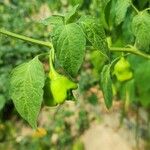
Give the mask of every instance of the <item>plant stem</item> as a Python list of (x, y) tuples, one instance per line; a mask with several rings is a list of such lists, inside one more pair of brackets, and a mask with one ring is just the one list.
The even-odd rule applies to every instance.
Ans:
[(131, 4), (132, 7), (135, 11), (135, 13), (136, 11), (138, 15), (139, 11), (133, 4), (132, 2)]
[(109, 47), (110, 51), (115, 52), (127, 52), (137, 55), (141, 56), (145, 58), (150, 59), (150, 55), (144, 53), (140, 51), (134, 47), (133, 48), (129, 48), (115, 47), (110, 47), (110, 49)]
[(143, 10), (144, 11), (149, 11), (150, 9), (150, 7)]
[[(0, 33), (16, 38), (20, 39), (21, 40), (22, 40), (36, 44), (42, 45), (50, 48), (54, 47), (52, 45), (52, 43), (39, 40), (38, 40), (28, 37), (14, 33), (3, 29), (0, 29)], [(133, 54), (141, 56), (145, 58), (150, 59), (150, 55), (144, 53), (140, 51), (134, 47), (129, 48), (115, 47), (110, 47), (110, 49), (109, 47), (110, 51), (115, 52), (126, 52), (133, 53)]]
[(52, 47), (52, 44), (50, 42), (46, 42), (44, 41), (38, 40), (28, 37), (14, 33), (3, 29), (0, 29), (0, 33), (13, 37), (24, 41), (30, 42), (36, 44), (42, 45), (50, 48)]

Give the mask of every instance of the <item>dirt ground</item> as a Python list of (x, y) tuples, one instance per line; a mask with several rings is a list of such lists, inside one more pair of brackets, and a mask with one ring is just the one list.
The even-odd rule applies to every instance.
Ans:
[[(85, 150), (143, 150), (144, 145), (144, 141), (140, 138), (139, 139), (138, 148), (137, 145), (135, 135), (135, 127), (133, 127), (135, 121), (133, 118), (130, 120), (124, 119), (124, 121), (121, 127), (119, 127), (120, 123), (120, 114), (119, 109), (115, 109), (115, 105), (113, 110), (109, 111), (107, 111), (103, 103), (101, 103), (101, 110), (99, 110), (101, 114), (101, 121), (97, 122), (92, 122), (89, 129), (88, 128), (80, 138), (83, 142), (85, 147)], [(42, 127), (42, 124), (46, 124), (49, 122), (48, 117), (50, 112), (44, 110), (41, 112), (40, 119), (42, 123), (41, 125)], [(75, 102), (67, 102), (64, 107), (67, 107), (68, 110), (72, 110), (77, 111), (77, 106), (73, 103)], [(22, 128), (22, 134), (23, 136), (27, 135), (31, 133), (31, 131), (26, 129), (27, 128)], [(74, 117), (67, 120), (72, 123), (73, 125), (74, 123)], [(90, 112), (90, 104), (88, 108), (88, 106), (86, 106)]]
[(135, 137), (134, 130), (131, 130), (124, 126), (123, 126), (120, 128), (118, 128), (118, 124), (119, 122), (117, 113), (112, 113), (114, 114), (105, 115), (103, 119), (105, 119), (99, 124), (93, 124), (84, 134), (81, 138), (85, 146), (85, 149), (88, 150), (137, 150), (137, 149), (141, 150), (144, 148), (142, 148), (144, 143), (140, 138), (139, 141), (139, 148), (136, 147), (136, 142)]
[[(84, 143), (85, 149), (86, 150), (144, 150), (144, 146), (145, 144), (144, 140), (140, 137), (138, 139), (138, 143), (137, 145), (136, 132), (136, 117), (134, 111), (130, 110), (129, 111), (129, 117), (125, 117), (121, 126), (120, 125), (120, 120), (121, 110), (122, 104), (119, 102), (115, 102), (110, 110), (107, 110), (105, 106), (102, 93), (98, 90), (97, 94), (99, 98), (100, 104), (95, 106), (90, 106), (92, 105), (87, 103), (86, 106), (84, 102), (85, 101), (79, 100), (79, 104), (75, 104), (74, 102), (70, 101), (65, 102), (65, 103), (61, 108), (61, 109), (65, 109), (66, 108), (76, 113), (71, 117), (66, 120), (70, 123), (74, 131), (75, 118), (77, 114), (80, 109), (80, 105), (86, 109), (89, 113), (91, 119), (95, 114), (95, 110), (97, 114), (97, 115), (101, 117), (99, 121), (91, 121), (89, 129), (88, 129), (82, 134), (80, 138), (83, 143)], [(44, 108), (41, 112), (39, 118), (40, 122), (41, 122), (40, 126), (42, 126), (45, 124), (49, 124), (49, 115), (50, 117), (54, 113), (55, 109)], [(22, 128), (22, 132), (21, 135), (25, 136), (30, 134), (32, 131), (29, 129), (28, 131), (26, 127)], [(143, 111), (140, 116), (146, 116)], [(79, 98), (83, 99), (83, 96)]]

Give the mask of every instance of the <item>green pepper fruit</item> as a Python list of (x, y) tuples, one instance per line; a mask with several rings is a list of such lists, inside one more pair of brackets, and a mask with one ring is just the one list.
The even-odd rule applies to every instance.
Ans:
[(44, 104), (47, 106), (56, 106), (57, 104), (54, 100), (54, 99), (51, 92), (50, 85), (50, 79), (51, 78), (47, 77), (44, 88)]
[(48, 91), (50, 92), (46, 95), (44, 96), (47, 96), (49, 100), (47, 102), (48, 105), (51, 106), (55, 106), (55, 105), (63, 103), (67, 98), (68, 97), (68, 93), (73, 90), (78, 88), (77, 84), (70, 80), (65, 76), (60, 74), (55, 71), (52, 60), (54, 57), (52, 51), (50, 54), (50, 71), (48, 76), (48, 80), (46, 84), (48, 84), (45, 87), (47, 91)]
[(55, 102), (59, 104), (64, 102), (66, 100), (68, 91), (75, 89), (77, 89), (77, 84), (73, 82), (66, 77), (62, 75), (61, 75), (56, 72), (55, 73), (51, 71), (49, 77), (50, 75), (50, 86), (52, 94), (53, 97)]
[(131, 71), (131, 67), (128, 61), (124, 59), (126, 58), (122, 57), (121, 57), (119, 61), (115, 64), (114, 69), (114, 73), (116, 76), (119, 82), (120, 81), (122, 82), (130, 79), (133, 77), (133, 72)]

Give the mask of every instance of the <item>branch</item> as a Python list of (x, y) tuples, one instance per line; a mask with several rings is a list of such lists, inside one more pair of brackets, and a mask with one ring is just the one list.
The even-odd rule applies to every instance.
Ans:
[(0, 33), (3, 34), (16, 38), (24, 41), (30, 42), (36, 44), (42, 45), (50, 48), (52, 47), (52, 44), (50, 42), (46, 42), (44, 41), (38, 40), (31, 38), (21, 35), (15, 33), (2, 29), (0, 29)]
[[(42, 45), (50, 48), (54, 47), (52, 45), (52, 43), (39, 40), (38, 40), (21, 35), (17, 34), (16, 34), (12, 32), (2, 29), (0, 29), (0, 33), (3, 34), (16, 38), (17, 38), (24, 41), (30, 42), (32, 43)], [(137, 55), (141, 56), (145, 58), (150, 59), (150, 55), (147, 54), (142, 52), (134, 47), (133, 46), (129, 48), (115, 47), (109, 47), (110, 51), (115, 52), (127, 52)]]
[(131, 5), (133, 9), (134, 9), (137, 14), (139, 13), (139, 10), (134, 6), (132, 2), (131, 1)]
[(110, 49), (109, 47), (110, 51), (115, 52), (127, 52), (137, 55), (141, 56), (145, 58), (150, 59), (150, 55), (147, 54), (142, 52), (134, 47), (129, 48), (115, 47), (110, 47)]

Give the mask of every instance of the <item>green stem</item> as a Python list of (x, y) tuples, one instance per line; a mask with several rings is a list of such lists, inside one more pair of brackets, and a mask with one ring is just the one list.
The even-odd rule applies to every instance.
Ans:
[[(39, 40), (38, 40), (31, 38), (21, 35), (15, 33), (2, 29), (0, 29), (0, 33), (16, 38), (20, 39), (21, 40), (22, 40), (36, 44), (42, 45), (50, 48), (53, 48), (52, 43)], [(129, 48), (113, 47), (108, 48), (111, 50), (109, 51), (116, 52), (126, 52), (133, 53), (133, 54), (141, 56), (145, 58), (150, 59), (150, 55), (144, 53), (140, 51), (134, 47)]]
[(136, 11), (138, 15), (139, 11), (133, 4), (132, 2), (131, 4), (132, 7), (135, 11), (135, 13)]
[(143, 10), (144, 11), (149, 11), (150, 9), (150, 7)]
[(150, 59), (150, 55), (144, 53), (135, 48), (136, 47), (129, 48), (115, 47), (110, 47), (110, 49), (109, 47), (110, 51), (115, 52), (127, 52), (137, 55), (141, 56), (145, 58)]
[(0, 33), (13, 37), (24, 41), (30, 42), (36, 44), (42, 45), (50, 48), (52, 47), (52, 44), (49, 42), (42, 41), (31, 38), (21, 35), (15, 33), (2, 29), (0, 29)]

